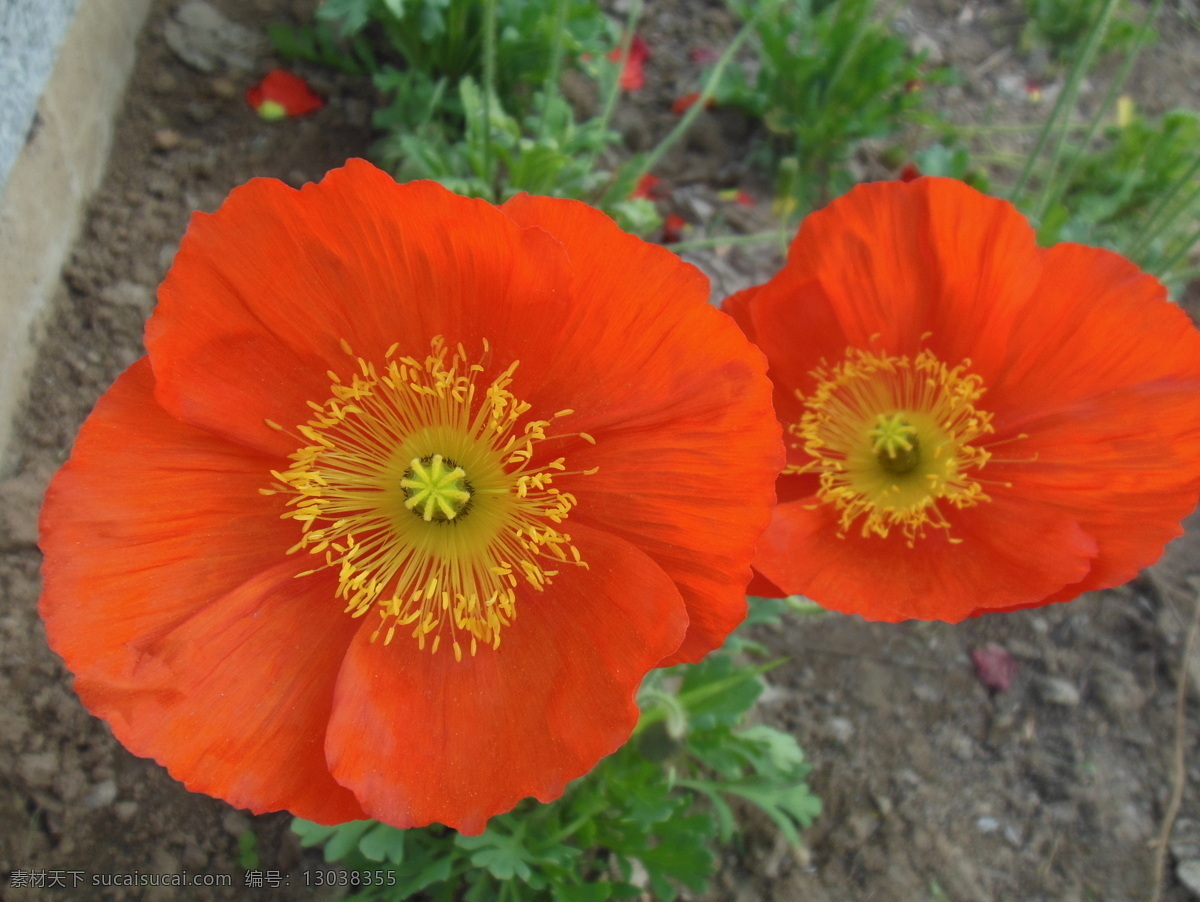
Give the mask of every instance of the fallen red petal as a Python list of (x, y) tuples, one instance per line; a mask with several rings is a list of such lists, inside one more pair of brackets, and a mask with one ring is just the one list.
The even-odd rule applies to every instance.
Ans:
[(1002, 646), (995, 643), (989, 643), (981, 647), (972, 649), (970, 653), (977, 678), (989, 689), (996, 692), (1004, 692), (1010, 688), (1018, 670), (1018, 663), (1011, 653)]
[(649, 173), (646, 173), (640, 177), (634, 189), (629, 196), (632, 198), (644, 198), (652, 200), (660, 199), (665, 196), (665, 192), (661, 187), (661, 179)]
[[(623, 63), (619, 81), (620, 87), (624, 90), (638, 90), (645, 86), (644, 63), (651, 55), (649, 46), (641, 36), (634, 34)], [(609, 59), (619, 62), (622, 58), (621, 50), (619, 46), (609, 53)]]
[(323, 107), (325, 102), (309, 85), (304, 79), (289, 72), (277, 69), (271, 71), (257, 84), (247, 89), (245, 94), (247, 102), (263, 118), (276, 119), (306, 115)]
[(681, 240), (682, 234), (688, 223), (682, 216), (673, 213), (667, 215), (664, 220), (662, 236), (663, 243), (673, 243)]

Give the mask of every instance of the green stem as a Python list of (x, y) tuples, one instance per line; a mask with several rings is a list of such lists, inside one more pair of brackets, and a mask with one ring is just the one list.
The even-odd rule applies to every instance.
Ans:
[[(787, 658), (779, 658), (755, 667), (741, 670), (728, 677), (705, 684), (686, 692), (679, 693), (677, 699), (682, 708), (687, 709), (714, 696), (719, 695), (749, 680), (768, 672), (786, 662)], [(656, 707), (642, 713), (632, 735), (637, 736), (647, 727), (664, 719), (666, 715), (662, 707)]]
[(555, 846), (571, 836), (607, 807), (604, 802), (593, 805), (583, 814), (551, 836), (544, 844), (549, 847)]
[(484, 145), (482, 149), (485, 177), (492, 195), (492, 200), (496, 200), (498, 195), (492, 153), (491, 103), (495, 85), (496, 31), (496, 0), (484, 0), (485, 21), (484, 26), (484, 62), (482, 107), (484, 123)]
[[(1026, 159), (1026, 163), (1009, 195), (1009, 199), (1016, 204), (1027, 183), (1037, 159), (1040, 155), (1053, 130), (1060, 113), (1065, 109), (1070, 109), (1067, 103), (1069, 91), (1065, 86), (1058, 96), (1050, 114), (1040, 131), (1034, 148)], [(1068, 80), (1068, 84), (1074, 81), (1082, 68), (1082, 64), (1096, 35), (1097, 28), (1106, 17), (1113, 4), (1113, 0), (1107, 0), (1106, 5), (1089, 30), (1084, 49), (1073, 67)]]
[(539, 136), (544, 138), (550, 133), (547, 121), (551, 98), (557, 96), (564, 52), (564, 35), (566, 31), (568, 0), (556, 0), (554, 27), (551, 50), (550, 65), (543, 87), (542, 105), (539, 128)]
[[(1086, 151), (1094, 139), (1103, 118), (1107, 113), (1124, 84), (1133, 65), (1148, 41), (1152, 25), (1164, 0), (1154, 0), (1133, 40), (1132, 50), (1126, 56), (1117, 74), (1111, 83), (1101, 103), (1089, 124), (1086, 134), (1079, 144), (1081, 151)], [(1060, 196), (1069, 186), (1082, 158), (1082, 153), (1076, 155), (1064, 168)]]
[[(1171, 206), (1179, 197), (1183, 186), (1188, 185), (1200, 169), (1200, 151), (1181, 179), (1177, 180), (1170, 190), (1164, 193), (1139, 230), (1139, 237), (1128, 250), (1128, 256), (1136, 256), (1148, 248), (1152, 241), (1167, 228), (1200, 197), (1200, 185), (1196, 186), (1183, 200)], [(1171, 212), (1165, 214), (1169, 207)]]
[[(599, 133), (606, 133), (620, 95), (620, 73), (629, 54), (642, 8), (641, 0), (631, 0), (618, 55), (618, 66), (608, 91), (599, 119)], [(585, 170), (592, 170), (599, 150), (593, 149), (588, 158)]]
[(861, 12), (853, 34), (849, 43), (843, 50), (832, 74), (823, 91), (823, 100), (833, 96), (836, 87), (863, 38), (868, 27), (871, 23), (873, 14), (876, 4), (876, 0), (867, 0), (865, 7)]
[[(623, 173), (621, 178), (614, 181), (614, 185), (633, 184), (655, 166), (669, 149), (684, 136), (696, 118), (703, 110), (706, 103), (714, 94), (724, 71), (742, 44), (747, 40), (760, 17), (772, 4), (764, 3), (742, 27), (717, 61), (696, 100), (684, 114), (676, 125), (636, 167), (631, 175)], [(621, 199), (606, 195), (600, 203), (611, 203)]]
[(1169, 272), (1172, 268), (1185, 258), (1192, 249), (1200, 240), (1200, 228), (1197, 228), (1185, 241), (1178, 251), (1171, 256), (1167, 261), (1156, 268), (1160, 275), (1164, 275)]
[[(1092, 66), (1116, 4), (1116, 0), (1105, 0), (1104, 6), (1089, 32), (1079, 57), (1072, 69), (1059, 100), (1065, 102), (1064, 122), (1068, 122), (1074, 106), (1079, 87), (1083, 79)], [(1039, 221), (1055, 196), (1053, 190), (1056, 180), (1055, 175), (1067, 142), (1068, 129), (1064, 127), (1059, 130), (1048, 168), (1042, 180), (1042, 190), (1033, 212), (1034, 221)]]
[(429, 70), (429, 66), (424, 54), (420, 50), (420, 41), (416, 42), (416, 47), (409, 39), (411, 34), (404, 21), (389, 17), (383, 20), (384, 30), (388, 33), (388, 39), (396, 48), (408, 67), (415, 69)]

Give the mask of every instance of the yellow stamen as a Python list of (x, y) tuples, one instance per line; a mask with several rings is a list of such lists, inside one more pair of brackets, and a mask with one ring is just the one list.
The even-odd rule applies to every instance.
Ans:
[(930, 528), (950, 530), (941, 504), (963, 509), (990, 500), (971, 471), (982, 468), (991, 454), (976, 441), (992, 431), (991, 414), (974, 406), (985, 391), (980, 377), (969, 374), (970, 360), (951, 368), (926, 349), (913, 358), (887, 355), (850, 348), (844, 360), (832, 367), (824, 365), (811, 373), (819, 384), (811, 395), (801, 397), (806, 409), (799, 422), (788, 430), (802, 441), (798, 445), (812, 458), (808, 463), (788, 468), (790, 472), (816, 474), (819, 478), (818, 501), (837, 507), (842, 537), (857, 522), (861, 536), (888, 536), (891, 528), (900, 528), (910, 546)]
[[(300, 523), (300, 538), (288, 553), (304, 550), (321, 557), (324, 563), (300, 576), (328, 569), (338, 573), (337, 593), (351, 616), (360, 617), (374, 609), (380, 619), (373, 637), (389, 644), (399, 629), (407, 629), (421, 648), (451, 647), (457, 661), (466, 647), (473, 656), (480, 642), (498, 648), (502, 629), (515, 619), (517, 591), (522, 581), (539, 592), (551, 582), (563, 562), (586, 567), (568, 535), (558, 530), (577, 501), (553, 485), (554, 476), (564, 474), (564, 458), (543, 453), (540, 444), (564, 437), (546, 434), (550, 420), (523, 420), (530, 407), (507, 390), (518, 364), (514, 361), (482, 390), (476, 380), (486, 367), (468, 361), (461, 344), (452, 355), (440, 336), (423, 362), (410, 357), (395, 358), (394, 345), (379, 366), (356, 356), (347, 342), (341, 344), (358, 371), (339, 377), (331, 373), (331, 399), (312, 405), (314, 417), (296, 429), (303, 443), (270, 490), (290, 494), (284, 516)], [(483, 359), (492, 357), (485, 342)]]

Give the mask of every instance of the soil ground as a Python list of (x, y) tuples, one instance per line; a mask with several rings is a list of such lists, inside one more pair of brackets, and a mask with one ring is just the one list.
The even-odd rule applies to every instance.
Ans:
[[(794, 618), (757, 636), (790, 663), (774, 671), (760, 717), (794, 733), (814, 765), (812, 784), (826, 806), (799, 855), (753, 818), (740, 847), (725, 851), (709, 900), (984, 902), (989, 900), (1141, 902), (1151, 898), (1159, 837), (1177, 787), (1183, 794), (1165, 860), (1165, 900), (1200, 898), (1200, 650), (1184, 659), (1185, 637), (1198, 605), (1192, 580), (1200, 571), (1200, 519), (1153, 568), (1128, 586), (1049, 608), (962, 623), (882, 625), (842, 616)], [(118, 373), (140, 355), (143, 324), (192, 209), (213, 210), (235, 185), (266, 174), (299, 186), (370, 146), (371, 89), (352, 79), (307, 71), (330, 104), (313, 118), (265, 124), (247, 108), (240, 94), (253, 75), (219, 59), (206, 73), (183, 61), (175, 3), (158, 0), (145, 30), (109, 170), (69, 262), (21, 423), (19, 444), (0, 493), (0, 895), (10, 899), (75, 898), (118, 900), (329, 898), (303, 877), (323, 863), (288, 834), (286, 813), (254, 818), (207, 797), (190, 794), (152, 762), (130, 756), (80, 704), (36, 617), (40, 559), (36, 545), (36, 510), (49, 475), (65, 460), (80, 422)], [(892, 24), (916, 46), (959, 68), (964, 80), (936, 97), (945, 115), (958, 121), (1027, 121), (1046, 113), (1024, 93), (1027, 78), (1042, 80), (1050, 93), (1058, 76), (1045, 59), (1015, 49), (1023, 20), (1017, 4), (924, 0), (891, 8)], [(667, 163), (668, 206), (690, 219), (696, 235), (711, 227), (756, 231), (771, 222), (765, 183), (745, 166), (746, 124), (715, 110)], [(643, 31), (652, 48), (647, 89), (627, 99), (619, 121), (630, 145), (646, 145), (671, 125), (670, 100), (697, 88), (692, 47), (720, 47), (733, 30), (719, 3), (650, 2)], [(1158, 48), (1134, 73), (1135, 97), (1149, 112), (1200, 104), (1200, 42), (1193, 4), (1165, 4)], [(716, 251), (689, 257), (712, 276), (717, 296), (767, 277), (779, 262), (774, 249)], [(268, 22), (304, 15), (310, 2), (213, 0), (213, 8), (260, 36)], [(91, 886), (98, 875), (183, 873), (229, 877), (229, 887), (135, 889)], [(991, 692), (974, 675), (970, 651), (997, 642), (1017, 659), (1017, 676), (1008, 691)], [(239, 837), (257, 836), (258, 869), (281, 873), (282, 886), (247, 889)], [(70, 890), (16, 888), (12, 874), (61, 871), (69, 887), (79, 872), (88, 886)], [(755, 208), (735, 208), (715, 195), (725, 187), (745, 187), (761, 200)], [(255, 74), (273, 64), (265, 43), (243, 49)], [(864, 176), (889, 176), (864, 157)], [(1191, 693), (1181, 717), (1176, 707), (1180, 687)]]

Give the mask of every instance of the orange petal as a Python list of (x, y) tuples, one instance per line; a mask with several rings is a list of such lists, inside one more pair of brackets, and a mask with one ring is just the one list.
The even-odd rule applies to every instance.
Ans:
[(257, 813), (284, 809), (319, 823), (337, 823), (364, 817), (352, 794), (334, 782), (325, 763), (324, 742), (339, 667), (359, 623), (343, 613), (333, 594), (333, 580), (326, 575), (294, 579), (295, 564), (289, 560), (259, 574), (141, 649), (138, 662), (123, 681), (81, 675), (74, 686), (88, 709), (109, 722), (115, 735), (132, 753), (156, 759), (192, 791), (210, 794)]
[(1004, 411), (1003, 424), (1008, 431), (1023, 431), (1022, 421), (1078, 401), (1100, 399), (1110, 390), (1151, 383), (1161, 379), (1200, 379), (1200, 333), (1181, 309), (1167, 302), (1166, 288), (1121, 256), (1106, 250), (1062, 243), (1045, 250), (1039, 281), (1029, 303), (1028, 315), (1021, 317), (1010, 335), (991, 338), (1004, 346), (1007, 356), (1002, 376), (984, 397), (994, 410)]
[(830, 206), (806, 218), (789, 253), (787, 266), (794, 280), (814, 279), (824, 290), (848, 344), (863, 349), (873, 345), (892, 354), (911, 354), (928, 347), (946, 362), (972, 358), (974, 371), (990, 382), (1004, 358), (1001, 339), (1024, 314), (1042, 267), (1032, 228), (1012, 204), (984, 196), (956, 179), (925, 177), (907, 183), (892, 181), (859, 185)]
[(1010, 481), (1024, 497), (1054, 506), (1074, 517), (1099, 544), (1100, 554), (1087, 578), (1051, 598), (1064, 601), (1084, 591), (1120, 585), (1157, 560), (1165, 543), (1181, 533), (1180, 520), (1193, 509), (1200, 486), (1200, 335), (1184, 312), (1167, 301), (1164, 286), (1119, 255), (1100, 249), (1062, 243), (1046, 250), (1041, 278), (1030, 304), (1033, 310), (1006, 342), (1009, 359), (1002, 380), (984, 397), (996, 410), (997, 437), (1028, 436), (997, 449), (1000, 461), (988, 467), (993, 478)]
[(499, 651), (483, 648), (459, 662), (445, 645), (434, 655), (399, 634), (390, 645), (367, 640), (374, 625), (366, 623), (354, 642), (339, 681), (327, 745), (330, 766), (337, 780), (354, 791), (368, 815), (402, 828), (441, 822), (470, 835), (483, 831), (486, 820), (531, 795), (544, 802), (560, 796), (567, 782), (581, 775), (627, 740), (639, 717), (634, 695), (643, 675), (679, 644), (687, 622), (681, 598), (660, 568), (633, 546), (580, 525), (571, 533), (592, 568), (564, 567), (544, 593), (524, 592), (517, 600), (517, 620), (505, 630)]
[(310, 419), (309, 400), (322, 404), (330, 395), (329, 369), (347, 379), (358, 365), (340, 346), (344, 339), (358, 356), (379, 366), (391, 344), (399, 343), (398, 353), (424, 359), (436, 334), (466, 345), (470, 355), (482, 353), (481, 338), (510, 351), (553, 335), (555, 309), (568, 306), (561, 290), (565, 260), (556, 242), (538, 230), (522, 230), (487, 202), (459, 197), (430, 181), (402, 185), (364, 161), (352, 160), (320, 181), (296, 191), (275, 180), (257, 179), (237, 189), (214, 215), (196, 214), (159, 295), (159, 305), (147, 328), (147, 346), (154, 365), (159, 403), (180, 418), (241, 443), (280, 454), (295, 450), (295, 440), (263, 424), (268, 418), (290, 429)]
[(581, 501), (570, 522), (583, 522), (625, 538), (649, 554), (681, 586), (691, 621), (687, 640), (666, 663), (698, 659), (717, 646), (745, 614), (744, 592), (755, 540), (769, 517), (774, 478), (782, 463), (781, 433), (770, 408), (770, 388), (760, 353), (746, 342), (734, 323), (706, 303), (707, 285), (702, 274), (667, 251), (621, 232), (606, 216), (577, 202), (522, 196), (510, 201), (503, 209), (523, 224), (547, 229), (565, 246), (575, 276), (572, 315), (559, 338), (555, 358), (545, 371), (539, 403), (546, 409), (572, 407), (578, 414), (563, 421), (596, 437), (595, 447), (579, 441), (566, 455), (571, 471), (599, 467), (595, 475), (555, 478)]
[(850, 533), (841, 539), (829, 505), (812, 508), (811, 502), (797, 501), (779, 505), (760, 546), (754, 567), (788, 594), (802, 594), (833, 610), (860, 614), (870, 620), (896, 622), (908, 619), (958, 621), (988, 609), (1003, 609), (1042, 602), (1048, 595), (1084, 577), (1096, 552), (1096, 544), (1071, 518), (1047, 508), (1030, 507), (1003, 497), (979, 508), (947, 513), (953, 537), (962, 541), (954, 545), (936, 529), (910, 549), (897, 531), (885, 539)]
[(333, 600), (331, 587), (291, 579), (301, 562), (284, 557), (295, 532), (278, 518), (282, 505), (257, 490), (269, 484), (272, 461), (170, 418), (155, 402), (149, 361), (143, 358), (124, 373), (101, 399), (80, 432), (70, 461), (51, 481), (41, 519), (44, 587), (39, 606), (50, 643), (77, 677), (75, 686), (87, 708), (110, 723), (118, 739), (136, 753), (157, 759), (194, 790), (208, 792), (257, 811), (287, 808), (315, 819), (335, 821), (362, 816), (352, 797), (333, 782), (324, 766), (323, 735), (338, 666), (355, 626)]
[[(768, 373), (773, 385), (773, 400), (776, 416), (784, 426), (799, 422), (803, 412), (803, 404), (797, 394), (810, 392), (816, 385), (811, 373), (821, 360), (838, 360), (844, 355), (848, 340), (843, 332), (833, 305), (818, 283), (805, 277), (798, 269), (784, 267), (769, 282), (735, 293), (723, 302), (722, 309), (733, 316), (747, 336), (761, 348), (769, 362)], [(803, 463), (793, 441), (787, 441), (789, 464)]]
[(52, 480), (41, 515), (44, 587), (39, 607), (52, 645), (75, 674), (115, 678), (129, 672), (139, 658), (138, 646), (161, 635), (278, 559), (295, 540), (294, 530), (277, 518), (283, 505), (257, 491), (271, 483), (270, 469), (279, 464), (171, 419), (153, 399), (153, 377), (145, 357), (125, 372), (101, 399), (82, 428), (69, 461)]
[(1068, 600), (1085, 591), (1112, 587), (1126, 582), (1159, 558), (1166, 543), (1182, 533), (1181, 520), (1193, 510), (1200, 491), (1200, 381), (1165, 377), (1147, 384), (1111, 389), (1099, 397), (1025, 423), (1030, 438), (1007, 445), (1004, 450), (1011, 460), (988, 466), (990, 478), (1012, 482), (1012, 493), (1031, 505), (1048, 506), (1075, 521), (1097, 542), (1100, 551), (1089, 573), (1047, 600)]

